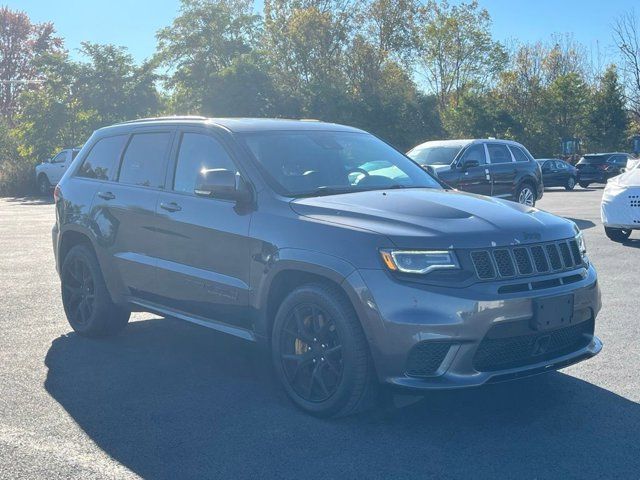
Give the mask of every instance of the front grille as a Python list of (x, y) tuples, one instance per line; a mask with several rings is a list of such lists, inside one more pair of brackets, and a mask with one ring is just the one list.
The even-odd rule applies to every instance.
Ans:
[(492, 332), (491, 330), (480, 344), (475, 354), (473, 362), (475, 369), (479, 371), (493, 371), (521, 367), (541, 362), (571, 353), (588, 345), (593, 336), (593, 321), (591, 320), (579, 324), (550, 331), (534, 332), (524, 335), (502, 338), (491, 338)]
[(415, 345), (408, 354), (406, 371), (407, 375), (417, 377), (424, 377), (434, 375), (437, 371), (444, 360), (452, 344), (448, 342), (423, 341)]
[(490, 279), (495, 278), (495, 272), (492, 261), (490, 255), (488, 251), (477, 251), (471, 253), (472, 260), (474, 264), (477, 274), (480, 279)]
[(484, 250), (471, 251), (471, 259), (479, 279), (484, 280), (504, 279), (535, 274), (554, 273), (576, 268), (583, 265), (582, 257), (575, 239), (526, 246), (508, 247), (503, 247)]

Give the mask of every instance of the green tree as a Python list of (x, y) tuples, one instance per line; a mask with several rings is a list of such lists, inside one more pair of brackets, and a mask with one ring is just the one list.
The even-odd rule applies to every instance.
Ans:
[(586, 131), (586, 137), (590, 150), (598, 151), (612, 151), (624, 149), (628, 124), (628, 119), (623, 96), (622, 87), (619, 81), (616, 67), (612, 65), (607, 68), (593, 97), (590, 108)]
[(224, 93), (212, 90), (225, 85), (233, 84), (233, 79), (237, 74), (239, 79), (246, 78), (247, 68), (256, 72), (259, 64), (248, 59), (239, 60), (240, 57), (251, 53), (256, 43), (260, 28), (260, 17), (253, 12), (253, 3), (248, 0), (182, 0), (179, 16), (173, 21), (172, 25), (161, 29), (157, 34), (158, 46), (154, 62), (167, 71), (166, 84), (173, 92), (172, 108), (181, 113), (197, 112), (212, 113), (217, 112), (217, 105), (210, 103), (224, 97), (230, 102), (240, 99), (236, 94), (233, 99), (228, 99)]
[(502, 46), (493, 40), (490, 32), (491, 20), (487, 11), (480, 8), (476, 0), (452, 5), (447, 1), (438, 2), (429, 0), (421, 10), (418, 55), (418, 65), (430, 89), (437, 95), (441, 112), (447, 109), (450, 104), (455, 107), (463, 93), (473, 86), (488, 86), (506, 62), (506, 55)]

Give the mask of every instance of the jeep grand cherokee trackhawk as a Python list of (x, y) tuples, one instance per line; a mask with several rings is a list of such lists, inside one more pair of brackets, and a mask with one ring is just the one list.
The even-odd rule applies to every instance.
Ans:
[(353, 128), (318, 122), (259, 119), (215, 119), (176, 117), (135, 121), (100, 129), (92, 135), (56, 188), (56, 223), (52, 232), (65, 312), (74, 331), (84, 336), (112, 335), (125, 327), (132, 310), (141, 310), (181, 319), (269, 346), (278, 378), (295, 404), (316, 415), (346, 415), (370, 405), (379, 383), (421, 391), (475, 386), (554, 370), (596, 355), (603, 345), (594, 334), (594, 322), (601, 305), (596, 273), (588, 258), (581, 233), (572, 222), (525, 205), (447, 189), (412, 160), (369, 133)]

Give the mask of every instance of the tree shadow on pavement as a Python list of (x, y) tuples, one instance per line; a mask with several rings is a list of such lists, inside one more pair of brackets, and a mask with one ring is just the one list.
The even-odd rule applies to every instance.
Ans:
[(446, 478), (457, 477), (558, 478), (637, 477), (640, 466), (640, 405), (606, 390), (561, 372), (467, 391), (434, 393), (405, 409), (378, 412), (337, 420), (318, 420), (295, 409), (276, 384), (264, 353), (240, 340), (171, 319), (133, 321), (122, 336), (107, 340), (88, 340), (72, 333), (54, 340), (46, 357), (48, 372), (45, 389), (108, 456), (145, 478), (364, 478)]

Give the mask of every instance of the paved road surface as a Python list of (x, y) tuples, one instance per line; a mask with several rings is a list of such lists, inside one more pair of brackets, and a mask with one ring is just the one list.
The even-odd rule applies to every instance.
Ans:
[(640, 239), (621, 246), (606, 240), (599, 219), (600, 188), (586, 191), (578, 188), (574, 192), (548, 191), (539, 206), (575, 220), (585, 232), (591, 257), (599, 270), (605, 305), (596, 329), (606, 345), (601, 355), (589, 361), (546, 376), (464, 392), (439, 393), (404, 408), (334, 421), (320, 421), (296, 411), (276, 385), (262, 357), (241, 341), (172, 319), (136, 314), (123, 337), (99, 341), (80, 338), (71, 332), (62, 311), (50, 243), (53, 206), (34, 199), (3, 199), (0, 207), (0, 478), (262, 478), (321, 479), (344, 478), (478, 478), (482, 477), (537, 478), (640, 478)]

